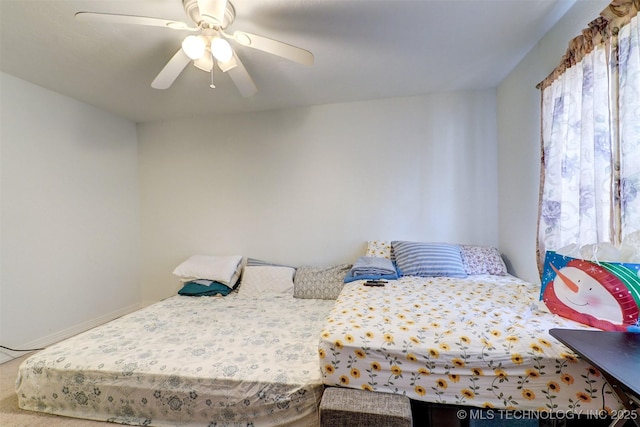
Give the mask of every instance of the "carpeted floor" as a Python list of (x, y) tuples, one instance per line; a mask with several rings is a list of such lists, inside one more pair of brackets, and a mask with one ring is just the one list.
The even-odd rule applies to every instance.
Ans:
[(5, 427), (84, 427), (113, 426), (113, 424), (51, 415), (22, 410), (18, 406), (17, 396), (15, 392), (15, 381), (17, 377), (17, 371), (20, 363), (29, 356), (24, 356), (19, 358), (0, 364), (0, 426)]

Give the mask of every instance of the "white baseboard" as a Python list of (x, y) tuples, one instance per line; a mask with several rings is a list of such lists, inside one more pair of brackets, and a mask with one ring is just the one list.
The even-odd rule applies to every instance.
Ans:
[[(24, 349), (44, 348), (50, 345), (95, 327), (142, 308), (144, 304), (134, 304), (90, 320), (29, 342), (18, 345), (16, 347)], [(25, 352), (15, 352), (4, 349), (0, 349), (0, 364), (4, 363), (26, 354)]]
[(0, 364), (7, 362), (14, 359), (16, 357), (3, 353), (7, 350), (1, 349), (0, 352)]

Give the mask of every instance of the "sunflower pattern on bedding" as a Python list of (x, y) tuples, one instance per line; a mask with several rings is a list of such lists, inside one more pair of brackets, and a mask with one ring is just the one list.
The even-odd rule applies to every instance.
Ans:
[(397, 281), (390, 281), (383, 287), (366, 287), (361, 280), (346, 285), (329, 315), (320, 339), (319, 358), (324, 384), (402, 394), (414, 399), (430, 402), (491, 408), (548, 411), (612, 410), (620, 407), (600, 373), (548, 334), (550, 328), (590, 328), (552, 314), (538, 300), (540, 287), (510, 276), (480, 275), (461, 279), (404, 277)]

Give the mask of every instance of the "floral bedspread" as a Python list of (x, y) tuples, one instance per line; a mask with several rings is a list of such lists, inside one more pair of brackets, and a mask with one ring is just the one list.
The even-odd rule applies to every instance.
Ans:
[(224, 297), (195, 297), (175, 296), (49, 347), (24, 361), (20, 368), (16, 386), (20, 407), (24, 409), (125, 424), (164, 426), (245, 426), (318, 425), (318, 405), (324, 388), (318, 366), (317, 351), (318, 339), (323, 323), (334, 301), (286, 298), (243, 299), (234, 294)]
[(540, 287), (510, 276), (495, 276), (483, 275), (464, 279), (407, 277), (388, 282), (385, 287), (366, 287), (360, 280), (346, 285), (331, 312), (321, 335), (319, 355), (324, 384), (329, 385), (403, 394), (413, 399), (430, 402), (491, 408), (580, 413), (585, 410), (616, 409), (622, 408), (599, 372), (548, 334), (550, 328), (590, 328), (551, 314), (539, 300)]

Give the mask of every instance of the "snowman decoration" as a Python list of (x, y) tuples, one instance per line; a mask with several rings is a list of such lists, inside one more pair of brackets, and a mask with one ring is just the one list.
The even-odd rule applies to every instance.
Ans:
[(573, 259), (560, 269), (550, 264), (556, 276), (548, 283), (543, 292), (542, 299), (552, 313), (604, 330), (619, 331), (631, 330), (638, 320), (640, 311), (632, 290), (636, 292), (640, 289), (640, 280), (632, 271), (622, 266), (606, 263), (598, 264), (585, 260)]

